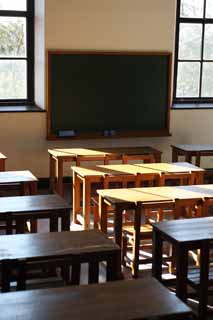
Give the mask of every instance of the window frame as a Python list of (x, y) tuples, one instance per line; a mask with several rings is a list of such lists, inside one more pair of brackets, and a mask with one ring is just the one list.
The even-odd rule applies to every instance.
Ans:
[(12, 57), (0, 57), (0, 60), (26, 60), (27, 64), (27, 75), (26, 79), (27, 89), (27, 99), (0, 99), (0, 106), (19, 106), (34, 105), (34, 8), (34, 0), (26, 0), (26, 11), (10, 10), (0, 10), (0, 17), (22, 17), (26, 18), (26, 58)]
[[(192, 18), (182, 17), (180, 16), (181, 10), (181, 0), (177, 0), (176, 22), (175, 43), (175, 48), (174, 67), (173, 90), (173, 103), (178, 104), (188, 104), (186, 103), (197, 104), (206, 103), (208, 104), (213, 102), (213, 91), (212, 93), (212, 97), (201, 97), (202, 79), (203, 62), (209, 62), (213, 63), (213, 60), (205, 60), (203, 55), (204, 53), (204, 43), (205, 29), (205, 25), (209, 24), (213, 24), (213, 18), (205, 18), (206, 12), (206, 5), (207, 1), (203, 0), (204, 2), (203, 17), (201, 18)], [(193, 24), (195, 23), (202, 24), (203, 28), (202, 28), (201, 51), (201, 59), (197, 60), (199, 59), (191, 60), (192, 59), (180, 60), (178, 58), (179, 49), (179, 45), (180, 25), (182, 23), (186, 23)], [(199, 81), (199, 97), (185, 97), (181, 98), (176, 96), (177, 86), (178, 64), (179, 61), (199, 62), (201, 63)]]

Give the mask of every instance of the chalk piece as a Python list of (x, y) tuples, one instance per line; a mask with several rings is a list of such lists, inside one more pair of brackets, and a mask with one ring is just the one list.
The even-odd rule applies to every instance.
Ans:
[(75, 136), (76, 134), (74, 130), (60, 130), (58, 133), (59, 137), (66, 137)]

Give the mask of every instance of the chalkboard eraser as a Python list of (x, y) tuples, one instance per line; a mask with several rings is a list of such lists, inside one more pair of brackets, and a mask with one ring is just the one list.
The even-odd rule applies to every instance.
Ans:
[(76, 134), (74, 130), (61, 130), (58, 132), (58, 136), (61, 137), (69, 137), (77, 135)]
[(116, 131), (114, 130), (105, 130), (104, 132), (104, 136), (111, 136), (116, 135)]

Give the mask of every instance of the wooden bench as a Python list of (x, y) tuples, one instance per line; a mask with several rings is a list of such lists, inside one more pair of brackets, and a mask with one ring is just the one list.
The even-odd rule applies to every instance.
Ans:
[(114, 320), (120, 319), (125, 320), (132, 320), (139, 319), (143, 320), (162, 319), (171, 319), (182, 320), (192, 319), (192, 310), (154, 279), (150, 278), (141, 280), (130, 281), (130, 280), (113, 282), (89, 286), (71, 287), (52, 289), (48, 289), (19, 292), (6, 293), (2, 295), (0, 300), (1, 320), (12, 320), (16, 317), (20, 320), (66, 320), (68, 319), (81, 320), (95, 319)]
[(57, 195), (35, 195), (31, 196), (4, 197), (0, 197), (0, 221), (4, 222), (4, 225), (0, 228), (6, 230), (6, 234), (12, 234), (14, 228), (16, 231), (16, 233), (24, 233), (26, 223), (28, 220), (36, 222), (31, 225), (31, 232), (37, 232), (37, 223), (36, 223), (38, 219), (50, 219), (50, 230), (51, 232), (59, 230), (59, 218), (61, 218), (61, 230), (66, 231), (70, 230), (70, 212), (71, 208), (64, 199)]
[[(10, 283), (13, 279), (12, 276), (14, 269), (17, 273), (17, 288), (20, 290), (26, 287), (27, 274), (28, 270), (36, 270), (52, 268), (53, 269), (60, 267), (62, 277), (67, 284), (79, 284), (80, 280), (81, 267), (81, 263), (89, 263), (89, 283), (98, 282), (99, 266), (99, 262), (106, 261), (107, 265), (106, 276), (106, 281), (121, 279), (121, 252), (119, 247), (112, 241), (107, 238), (105, 234), (97, 230), (91, 230), (87, 231), (57, 232), (34, 234), (12, 235), (1, 236), (0, 245), (0, 261), (2, 265), (2, 292), (10, 291)], [(72, 267), (71, 278), (70, 275), (70, 265)]]

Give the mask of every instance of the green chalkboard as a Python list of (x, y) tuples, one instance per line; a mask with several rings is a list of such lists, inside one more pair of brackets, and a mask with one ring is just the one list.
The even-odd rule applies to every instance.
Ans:
[(64, 134), (73, 137), (88, 137), (140, 135), (150, 136), (169, 135), (169, 112), (171, 69), (171, 54), (165, 52), (157, 53), (131, 52), (74, 52), (48, 51), (48, 138), (57, 138)]

